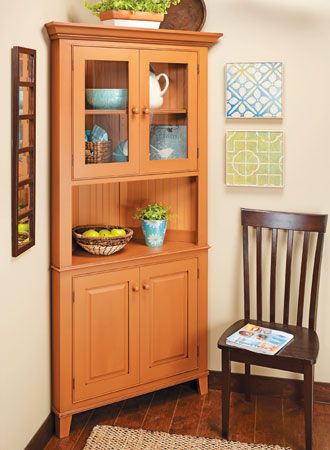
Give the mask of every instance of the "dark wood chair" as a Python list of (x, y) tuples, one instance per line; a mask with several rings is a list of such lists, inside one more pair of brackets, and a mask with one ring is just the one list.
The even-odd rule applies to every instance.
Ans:
[[(244, 300), (244, 319), (237, 322), (228, 328), (218, 341), (218, 346), (222, 351), (223, 388), (222, 395), (222, 436), (227, 439), (229, 430), (230, 388), (231, 361), (245, 363), (245, 376), (246, 396), (250, 397), (250, 366), (254, 365), (284, 370), (304, 374), (305, 440), (307, 450), (312, 449), (313, 398), (314, 368), (318, 354), (319, 346), (318, 337), (315, 330), (321, 261), (324, 237), (327, 223), (327, 215), (302, 214), (242, 209), (241, 214), (243, 233)], [(294, 335), (294, 340), (274, 356), (264, 355), (233, 347), (226, 344), (226, 338), (245, 325), (249, 323), (289, 332)], [(281, 267), (278, 256), (279, 230), (283, 230), (287, 235), (287, 239), (283, 312), (281, 320), (276, 321), (278, 314), (276, 303), (277, 267)], [(249, 238), (254, 232), (248, 231), (255, 228), (256, 254), (256, 320), (252, 320), (250, 312), (250, 270), (249, 261), (251, 260)], [(265, 244), (262, 237), (269, 233), (270, 259), (269, 321), (264, 321), (263, 306), (263, 274), (265, 266), (263, 247)], [(299, 287), (294, 292), (291, 288), (291, 278), (295, 232), (302, 232), (301, 240), (301, 255), (299, 272), (300, 276)], [(311, 287), (309, 308), (308, 327), (303, 326), (305, 290), (310, 257), (312, 258)], [(295, 319), (295, 325), (289, 324), (289, 317), (293, 317), (291, 300), (295, 295), (297, 300)], [(310, 250), (311, 234), (317, 234), (315, 252)]]

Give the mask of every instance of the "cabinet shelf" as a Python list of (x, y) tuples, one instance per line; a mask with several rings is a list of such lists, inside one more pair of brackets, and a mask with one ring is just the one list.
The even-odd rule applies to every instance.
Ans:
[(158, 110), (151, 110), (151, 114), (158, 115), (166, 115), (183, 114), (187, 114), (187, 109), (162, 109)]
[[(116, 110), (86, 109), (85, 112), (86, 115), (119, 115), (128, 114), (128, 109)], [(153, 108), (150, 112), (150, 113), (156, 115), (173, 115), (178, 114), (182, 115), (187, 114), (187, 109), (161, 109), (157, 110)]]
[(121, 251), (111, 256), (95, 256), (90, 254), (79, 248), (74, 251), (72, 257), (72, 267), (61, 270), (66, 270), (92, 267), (116, 263), (127, 262), (133, 260), (139, 260), (153, 258), (161, 256), (166, 256), (174, 254), (181, 254), (185, 252), (189, 252), (199, 250), (204, 250), (210, 248), (207, 246), (200, 246), (192, 243), (180, 242), (166, 242), (161, 248), (152, 248), (145, 245), (143, 241), (133, 240)]
[(127, 114), (128, 110), (127, 109), (119, 110), (103, 110), (97, 109), (99, 110), (91, 109), (86, 109), (85, 112), (86, 115), (122, 115)]

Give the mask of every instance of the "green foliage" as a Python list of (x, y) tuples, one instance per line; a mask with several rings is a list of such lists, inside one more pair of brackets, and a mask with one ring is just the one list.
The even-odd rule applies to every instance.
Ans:
[(150, 220), (154, 221), (159, 220), (169, 220), (170, 218), (169, 210), (170, 208), (163, 205), (156, 203), (155, 203), (147, 205), (145, 208), (139, 208), (137, 209), (134, 217), (135, 219), (146, 220)]
[(88, 0), (84, 0), (84, 5), (87, 9), (91, 10), (94, 15), (97, 15), (101, 12), (112, 10), (124, 10), (137, 11), (159, 13), (166, 14), (168, 9), (171, 5), (175, 5), (179, 4), (181, 0), (99, 0), (94, 3)]

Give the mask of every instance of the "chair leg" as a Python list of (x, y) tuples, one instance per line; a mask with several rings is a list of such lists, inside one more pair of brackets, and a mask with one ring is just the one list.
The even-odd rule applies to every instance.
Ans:
[(231, 373), (230, 360), (230, 352), (227, 350), (222, 350), (222, 371), (223, 375), (222, 398), (222, 437), (226, 439), (228, 438), (229, 428), (230, 399), (230, 377)]
[(313, 446), (313, 401), (314, 379), (314, 365), (306, 365), (304, 368), (304, 398), (305, 420), (305, 446), (306, 450), (312, 450)]
[(245, 386), (244, 385), (245, 391), (245, 395), (246, 401), (250, 401), (251, 399), (251, 380), (250, 376), (251, 374), (251, 365), (249, 364), (245, 364), (245, 378), (244, 382)]

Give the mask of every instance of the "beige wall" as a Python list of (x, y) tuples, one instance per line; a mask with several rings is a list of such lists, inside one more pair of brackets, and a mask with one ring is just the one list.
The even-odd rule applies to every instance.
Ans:
[[(83, 20), (91, 16), (83, 11), (80, 0), (33, 0), (27, 4), (17, 0), (7, 2), (0, 20), (0, 47), (1, 115), (0, 202), (0, 234), (1, 238), (0, 253), (0, 277), (2, 289), (0, 299), (0, 450), (22, 450), (49, 414), (50, 410), (50, 340), (49, 255), (49, 156), (50, 151), (49, 138), (49, 54), (48, 39), (42, 25), (52, 20), (73, 21), (78, 10)], [(11, 258), (11, 48), (16, 45), (37, 49), (37, 187), (36, 246), (17, 258)]]
[[(327, 82), (330, 77), (330, 42), (328, 0), (290, 0), (207, 0), (208, 14), (206, 30), (225, 32), (223, 42), (210, 52), (210, 242), (213, 246), (210, 259), (210, 369), (219, 369), (216, 341), (223, 328), (242, 314), (241, 297), (242, 293), (239, 212), (240, 206), (289, 210), (322, 212), (330, 210), (328, 167), (330, 163), (330, 153), (327, 140), (328, 134), (330, 89)], [(0, 233), (2, 237), (0, 267), (0, 275), (2, 283), (0, 341), (1, 352), (0, 389), (1, 406), (0, 411), (0, 450), (22, 450), (50, 412), (49, 247), (49, 57), (48, 40), (42, 26), (46, 21), (96, 21), (82, 8), (80, 0), (32, 0), (27, 6), (16, 0), (6, 3), (6, 10), (1, 19), (1, 66), (2, 106), (1, 110), (2, 140), (0, 190)], [(11, 259), (10, 188), (11, 109), (10, 96), (10, 48), (15, 45), (37, 48), (38, 54), (38, 69), (37, 188), (37, 245), (17, 259)], [(283, 61), (285, 66), (285, 118), (284, 122), (226, 122), (224, 118), (224, 66), (225, 62), (256, 61), (260, 60)], [(284, 190), (226, 188), (224, 184), (224, 129), (257, 129), (283, 129), (286, 133), (286, 185)], [(330, 349), (330, 333), (329, 329), (330, 305), (329, 301), (330, 283), (326, 276), (330, 266), (328, 239), (325, 249), (323, 278), (321, 286), (318, 330), (321, 338), (321, 353), (317, 371), (317, 380), (330, 382), (330, 369), (326, 359)]]
[[(210, 191), (209, 198), (210, 243), (213, 247), (210, 254), (209, 337), (210, 369), (219, 370), (219, 353), (216, 347), (217, 339), (226, 326), (242, 316), (242, 277), (240, 220), (239, 211), (241, 207), (308, 212), (330, 212), (330, 152), (329, 143), (330, 67), (329, 57), (330, 51), (330, 9), (327, 0), (312, 1), (306, 0), (207, 0), (208, 14), (206, 30), (219, 30), (225, 35), (221, 43), (210, 51), (209, 99), (209, 136), (210, 142), (209, 187)], [(224, 157), (225, 151), (224, 134), (226, 129), (261, 130), (285, 130), (285, 188), (281, 190), (225, 187), (224, 179)], [(251, 62), (256, 61), (282, 61), (284, 65), (284, 121), (224, 120), (224, 65), (228, 62)], [(330, 330), (329, 326), (330, 308), (330, 260), (329, 256), (330, 238), (328, 234), (325, 245), (321, 283), (318, 322), (321, 350), (315, 378), (320, 381), (330, 381), (329, 355), (330, 351)]]

